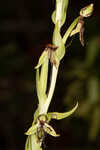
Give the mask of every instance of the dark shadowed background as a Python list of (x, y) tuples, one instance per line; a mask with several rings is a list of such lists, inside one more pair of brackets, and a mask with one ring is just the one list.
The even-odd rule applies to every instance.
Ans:
[[(24, 150), (24, 148), (26, 137), (24, 134), (30, 126), (32, 122), (33, 118), (33, 114), (37, 106), (37, 99), (35, 83), (35, 72), (34, 68), (38, 61), (38, 59), (46, 44), (52, 42), (53, 24), (51, 18), (52, 11), (54, 10), (55, 4), (55, 0), (5, 0), (0, 1), (0, 150)], [(58, 138), (54, 138), (47, 135), (45, 145), (45, 149), (49, 150), (53, 149), (54, 150), (99, 150), (100, 148), (100, 1), (98, 0), (94, 4), (94, 14), (89, 18), (85, 20), (85, 32), (84, 37), (85, 41), (85, 45), (83, 48), (80, 43), (78, 35), (74, 36), (71, 46), (68, 48), (71, 38), (66, 45), (67, 49), (66, 55), (62, 61), (59, 72), (56, 89), (54, 95), (52, 102), (50, 106), (50, 111), (57, 111), (62, 112), (71, 109), (75, 105), (76, 101), (79, 101), (79, 107), (75, 113), (70, 117), (66, 119), (59, 121), (52, 121), (51, 124), (55, 129), (61, 136)], [(91, 0), (76, 0), (70, 0), (68, 10), (66, 23), (62, 30), (63, 34), (74, 18), (78, 16), (80, 9), (89, 4), (95, 1)]]

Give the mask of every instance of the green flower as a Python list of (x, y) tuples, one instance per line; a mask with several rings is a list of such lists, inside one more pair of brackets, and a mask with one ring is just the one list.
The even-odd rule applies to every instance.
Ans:
[(45, 136), (45, 132), (46, 133), (52, 136), (56, 137), (60, 136), (60, 135), (56, 133), (56, 132), (50, 124), (49, 126), (49, 121), (50, 123), (51, 119), (54, 119), (59, 120), (65, 118), (69, 116), (77, 109), (78, 105), (78, 102), (73, 109), (67, 112), (63, 113), (54, 112), (50, 112), (47, 114), (40, 114), (37, 118), (36, 123), (31, 126), (25, 134), (28, 135), (30, 135), (35, 134), (37, 138), (37, 142), (41, 143), (39, 144), (41, 145)]

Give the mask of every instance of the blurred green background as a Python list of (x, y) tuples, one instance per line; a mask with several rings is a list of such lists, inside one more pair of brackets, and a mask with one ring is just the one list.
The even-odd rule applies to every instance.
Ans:
[[(32, 0), (14, 0), (5, 1), (0, 1), (0, 150), (24, 150), (24, 146), (26, 138), (24, 134), (30, 126), (32, 122), (33, 118), (33, 114), (37, 106), (37, 99), (35, 83), (35, 72), (34, 68), (37, 63), (38, 59), (46, 44), (52, 40), (53, 24), (51, 21), (51, 14), (54, 9), (55, 5), (55, 0), (40, 0), (36, 1)], [(89, 18), (85, 20), (85, 32), (84, 36), (85, 42), (85, 47), (82, 47), (79, 41), (79, 35), (74, 36), (71, 46), (68, 48), (71, 38), (66, 45), (66, 54), (64, 58), (61, 63), (58, 76), (57, 84), (52, 102), (50, 106), (50, 111), (57, 111), (62, 112), (71, 109), (78, 100), (79, 106), (76, 112), (70, 117), (66, 119), (59, 121), (52, 121), (51, 124), (55, 129), (61, 136), (58, 138), (54, 138), (47, 135), (46, 140), (44, 146), (46, 150), (92, 150), (100, 150), (100, 66), (99, 68), (100, 62), (100, 15), (99, 11), (100, 7), (100, 1), (98, 0), (94, 3), (94, 14)], [(80, 9), (94, 1), (88, 0), (81, 0), (73, 1), (75, 0), (70, 0), (68, 10), (66, 23), (63, 28), (61, 32), (65, 32), (66, 28), (68, 27), (75, 17), (79, 15)]]

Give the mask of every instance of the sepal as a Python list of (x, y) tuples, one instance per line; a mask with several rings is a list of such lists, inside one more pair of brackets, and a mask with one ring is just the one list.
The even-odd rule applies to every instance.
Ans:
[(63, 119), (69, 116), (74, 113), (78, 106), (78, 101), (77, 103), (73, 109), (69, 111), (64, 113), (52, 112), (48, 113), (47, 116), (49, 120), (54, 119), (58, 120)]

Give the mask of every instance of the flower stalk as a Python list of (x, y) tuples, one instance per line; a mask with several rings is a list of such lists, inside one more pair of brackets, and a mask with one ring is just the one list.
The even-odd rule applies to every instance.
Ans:
[[(42, 150), (42, 144), (44, 137), (45, 132), (52, 136), (56, 137), (59, 136), (53, 128), (53, 127), (49, 125), (49, 123), (51, 119), (55, 119), (57, 120), (65, 118), (69, 116), (77, 109), (78, 105), (78, 102), (73, 109), (67, 112), (62, 113), (54, 112), (48, 112), (49, 107), (54, 93), (59, 67), (61, 60), (64, 56), (66, 51), (65, 46), (67, 40), (69, 36), (76, 34), (76, 29), (78, 34), (80, 31), (80, 29), (77, 30), (77, 26), (79, 19), (80, 16), (76, 18), (65, 33), (63, 37), (61, 35), (61, 28), (62, 26), (65, 22), (66, 18), (66, 14), (69, 0), (56, 0), (56, 7), (52, 15), (52, 20), (55, 25), (52, 40), (52, 44), (48, 44), (48, 45), (44, 50), (42, 54), (39, 59), (37, 66), (35, 67), (36, 71), (36, 85), (38, 100), (38, 106), (34, 114), (34, 119), (32, 125), (25, 134), (28, 135), (25, 146), (25, 150)], [(82, 15), (83, 14), (88, 15), (87, 13), (92, 14), (93, 9), (93, 4), (86, 7), (80, 11)], [(51, 79), (49, 84), (50, 87), (48, 91), (47, 92), (48, 86), (48, 73), (49, 65), (51, 65)], [(74, 34), (71, 33), (73, 32)]]

